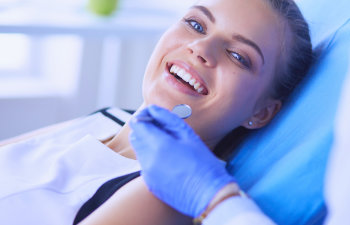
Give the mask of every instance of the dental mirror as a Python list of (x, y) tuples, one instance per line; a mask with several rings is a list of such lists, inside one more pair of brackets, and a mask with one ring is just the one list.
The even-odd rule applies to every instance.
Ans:
[(173, 107), (172, 112), (176, 114), (178, 116), (183, 119), (185, 119), (191, 116), (192, 112), (192, 110), (190, 106), (186, 104), (180, 104)]
[[(182, 119), (185, 119), (191, 116), (192, 112), (192, 110), (190, 106), (186, 104), (181, 104), (174, 106), (173, 110), (171, 111)], [(140, 121), (149, 122), (153, 121), (153, 118), (148, 116), (143, 116), (141, 117), (137, 117), (137, 121)]]

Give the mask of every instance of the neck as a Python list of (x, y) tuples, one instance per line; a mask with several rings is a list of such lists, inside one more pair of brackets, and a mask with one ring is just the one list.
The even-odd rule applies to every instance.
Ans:
[[(123, 156), (132, 159), (136, 159), (136, 155), (129, 141), (129, 135), (131, 131), (128, 120), (123, 127), (121, 129), (116, 136), (114, 136), (111, 140), (106, 143), (105, 144), (114, 151)], [(137, 111), (141, 110), (145, 107), (145, 103), (143, 103), (139, 108)]]
[(136, 156), (134, 151), (130, 143), (129, 144), (129, 139), (128, 139), (130, 131), (131, 131), (129, 126), (127, 122), (122, 128), (118, 134), (111, 140), (107, 143), (105, 144), (114, 151), (123, 156), (132, 159), (136, 159)]
[[(103, 143), (117, 153), (125, 157), (132, 159), (136, 159), (136, 155), (129, 141), (129, 135), (131, 131), (131, 129), (128, 122), (126, 122), (126, 124), (121, 128), (120, 132), (109, 141), (105, 143)], [(213, 151), (218, 142), (217, 140), (207, 141), (209, 140), (203, 142)], [(139, 109), (137, 111), (141, 110), (145, 107), (145, 103), (143, 103)]]

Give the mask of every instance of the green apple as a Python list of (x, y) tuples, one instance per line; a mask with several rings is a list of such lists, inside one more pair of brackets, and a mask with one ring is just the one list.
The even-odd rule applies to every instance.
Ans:
[(118, 0), (89, 0), (89, 8), (95, 13), (99, 15), (107, 16), (113, 13), (116, 8), (118, 4)]

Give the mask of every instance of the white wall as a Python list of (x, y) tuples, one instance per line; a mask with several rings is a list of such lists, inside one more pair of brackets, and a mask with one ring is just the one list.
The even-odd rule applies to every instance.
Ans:
[[(142, 103), (141, 89), (143, 73), (151, 53), (155, 45), (161, 34), (160, 32), (154, 32), (144, 36), (139, 36), (124, 38), (119, 38), (115, 36), (97, 37), (88, 37), (82, 40), (82, 48), (81, 57), (76, 74), (77, 81), (74, 90), (62, 93), (53, 91), (39, 94), (19, 94), (19, 90), (14, 89), (14, 94), (7, 95), (6, 89), (0, 90), (0, 140), (15, 136), (31, 130), (80, 116), (86, 115), (95, 110), (104, 107), (112, 105), (128, 109), (135, 109)], [(162, 3), (169, 8), (163, 12), (167, 13), (171, 7), (187, 8), (191, 1), (184, 1), (168, 2), (152, 0), (155, 2)], [(139, 10), (146, 1), (137, 0), (122, 3), (123, 7), (131, 9), (137, 6)], [(161, 12), (162, 5), (158, 3), (157, 8), (152, 8), (146, 4), (145, 10), (154, 10)], [(57, 70), (64, 66), (57, 63)], [(46, 75), (50, 76), (51, 72), (46, 72)], [(53, 89), (46, 85), (46, 89)], [(55, 76), (56, 81), (59, 74)]]
[[(159, 36), (140, 40), (124, 40), (112, 39), (103, 44), (100, 40), (87, 40), (84, 46), (78, 83), (75, 91), (67, 95), (62, 95), (58, 93), (56, 97), (53, 93), (40, 95), (7, 97), (6, 96), (0, 97), (0, 139), (7, 138), (41, 127), (80, 116), (86, 115), (100, 108), (111, 106), (116, 106), (127, 109), (136, 109), (142, 102), (141, 88), (143, 75), (148, 59)], [(107, 49), (106, 53), (101, 53), (101, 49)]]

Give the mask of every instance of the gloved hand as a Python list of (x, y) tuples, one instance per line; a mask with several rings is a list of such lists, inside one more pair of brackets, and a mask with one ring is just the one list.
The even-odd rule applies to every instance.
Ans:
[[(150, 190), (154, 194), (161, 200), (181, 212), (192, 217), (197, 217), (202, 213), (218, 191), (227, 184), (235, 180), (229, 175), (225, 168), (225, 163), (217, 158), (195, 133), (192, 128), (176, 115), (165, 109), (152, 105), (140, 112), (130, 123), (132, 130), (129, 139), (135, 151), (142, 168), (142, 175)], [(151, 118), (152, 120), (146, 120), (143, 118)]]

